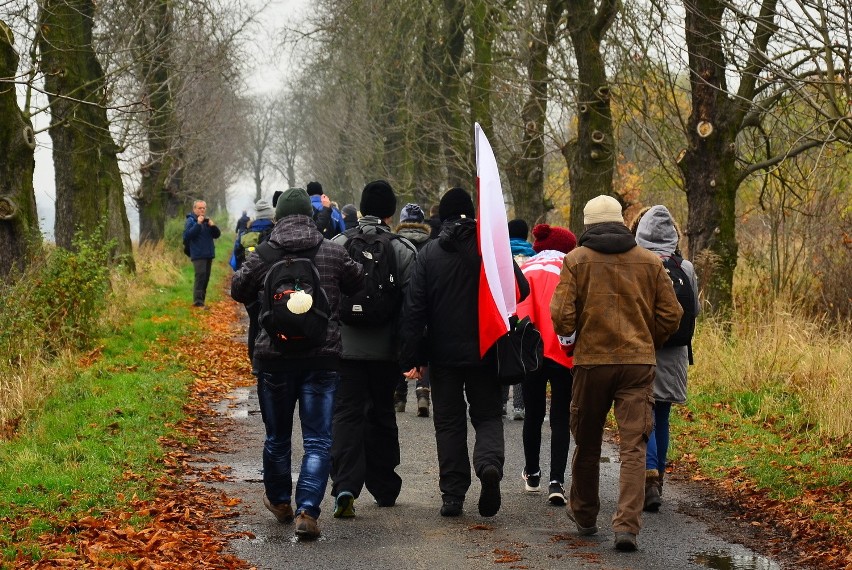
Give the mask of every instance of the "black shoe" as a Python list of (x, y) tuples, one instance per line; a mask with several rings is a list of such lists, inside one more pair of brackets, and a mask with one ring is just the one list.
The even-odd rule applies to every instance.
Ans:
[(395, 499), (374, 498), (375, 504), (379, 507), (386, 508), (395, 506)]
[(445, 496), (443, 499), (443, 504), (440, 511), (441, 516), (448, 517), (457, 517), (461, 515), (463, 510), (463, 500), (457, 497)]
[(501, 503), (500, 482), (501, 476), (499, 470), (496, 466), (490, 465), (484, 468), (480, 477), (482, 487), (478, 505), (480, 515), (487, 517), (495, 516), (500, 509)]
[(525, 491), (528, 493), (538, 493), (540, 490), (540, 486), (541, 472), (539, 471), (534, 474), (527, 474), (526, 470), (523, 470), (522, 474), (522, 478), (525, 483)]
[(549, 485), (548, 494), (548, 500), (550, 504), (558, 506), (564, 506), (566, 503), (564, 486), (558, 481), (551, 481)]

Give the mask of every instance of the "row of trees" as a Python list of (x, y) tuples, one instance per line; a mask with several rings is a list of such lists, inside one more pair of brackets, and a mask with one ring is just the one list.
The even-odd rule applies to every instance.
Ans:
[(184, 212), (193, 198), (204, 198), (215, 209), (225, 207), (226, 191), (241, 169), (246, 107), (238, 62), (244, 57), (242, 43), (254, 16), (238, 2), (211, 0), (124, 0), (100, 4), (90, 0), (11, 0), (0, 3), (6, 14), (0, 22), (0, 106), (0, 276), (22, 268), (32, 251), (28, 248), (40, 241), (33, 189), (35, 135), (31, 124), (44, 114), (52, 144), (56, 189), (55, 241), (59, 247), (71, 248), (75, 231), (100, 231), (115, 244), (114, 256), (132, 269), (133, 261), (125, 194), (132, 195), (140, 214), (140, 242), (162, 240), (166, 219)]
[[(301, 139), (298, 151), (304, 166), (347, 200), (368, 177), (385, 176), (413, 200), (430, 205), (447, 186), (473, 186), (472, 124), (481, 122), (499, 157), (513, 214), (531, 221), (562, 215), (571, 228), (582, 231), (582, 205), (599, 192), (618, 196), (626, 206), (646, 202), (665, 202), (684, 221), (690, 257), (698, 263), (709, 306), (720, 311), (731, 306), (734, 271), (740, 257), (738, 232), (747, 214), (782, 217), (779, 229), (803, 217), (827, 216), (839, 229), (827, 238), (843, 253), (842, 226), (849, 227), (849, 193), (840, 183), (849, 166), (845, 153), (852, 138), (850, 3), (836, 0), (749, 1), (691, 0), (675, 4), (644, 0), (429, 0), (422, 2), (321, 0), (309, 25), (292, 32), (310, 54), (288, 98), (298, 101)], [(782, 247), (768, 257), (778, 279)], [(804, 242), (810, 237), (800, 233), (786, 238)], [(831, 179), (829, 186), (813, 186), (817, 179)], [(835, 208), (816, 207), (821, 200), (829, 200)]]

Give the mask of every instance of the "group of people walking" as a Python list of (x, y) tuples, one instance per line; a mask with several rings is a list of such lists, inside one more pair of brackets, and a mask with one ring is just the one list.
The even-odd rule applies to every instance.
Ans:
[[(246, 255), (232, 277), (231, 297), (246, 305), (250, 317), (249, 346), (266, 434), (263, 453), (264, 504), (282, 524), (295, 522), (295, 535), (308, 540), (319, 536), (320, 505), (330, 476), (335, 518), (353, 518), (365, 487), (378, 507), (394, 507), (404, 482), (395, 471), (401, 460), (396, 414), (406, 400), (407, 381), (416, 381), (418, 415), (428, 417), (431, 404), (439, 466), (440, 515), (461, 516), (474, 475), (479, 479), (478, 514), (489, 518), (500, 510), (505, 453), (503, 426), (506, 399), (488, 359), (480, 358), (478, 304), (480, 267), (475, 208), (470, 194), (463, 188), (448, 189), (428, 218), (416, 203), (403, 206), (395, 229), (391, 224), (398, 211), (396, 193), (386, 180), (368, 182), (361, 193), (358, 223), (329, 236), (318, 229), (317, 208), (329, 207), (324, 193), (314, 200), (305, 189), (292, 188), (274, 196), (274, 223), (262, 243)], [(544, 364), (514, 389), (522, 399), (511, 408), (523, 410), (524, 491), (542, 492), (541, 437), (550, 386), (551, 449), (547, 475), (547, 501), (565, 506), (580, 535), (597, 533), (599, 467), (604, 421), (613, 403), (620, 436), (621, 470), (618, 506), (613, 521), (617, 549), (635, 550), (641, 511), (659, 509), (668, 443), (668, 416), (672, 404), (685, 401), (687, 346), (663, 348), (667, 338), (679, 328), (683, 309), (663, 260), (673, 256), (684, 270), (697, 300), (697, 286), (691, 264), (679, 257), (677, 229), (666, 207), (656, 206), (643, 214), (632, 231), (625, 225), (619, 201), (600, 195), (584, 207), (585, 230), (578, 239), (570, 230), (541, 223), (532, 228), (533, 241), (514, 259), (519, 317), (529, 316), (544, 338)], [(294, 492), (291, 475), (292, 427), (297, 401), (305, 451)], [(575, 446), (568, 497), (565, 490), (570, 434), (574, 434)], [(472, 457), (467, 444), (468, 419), (476, 434)], [(528, 227), (513, 220), (515, 233), (529, 234)], [(321, 335), (310, 334), (310, 322), (323, 325)]]

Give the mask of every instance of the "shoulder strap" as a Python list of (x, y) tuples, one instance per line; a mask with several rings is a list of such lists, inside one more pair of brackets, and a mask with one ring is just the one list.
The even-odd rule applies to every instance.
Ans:
[(270, 245), (268, 241), (265, 241), (256, 247), (255, 251), (262, 259), (268, 263), (274, 262), (288, 255), (299, 256), (305, 257), (313, 261), (322, 244), (322, 241), (312, 248), (295, 252), (287, 251), (282, 248), (275, 248)]

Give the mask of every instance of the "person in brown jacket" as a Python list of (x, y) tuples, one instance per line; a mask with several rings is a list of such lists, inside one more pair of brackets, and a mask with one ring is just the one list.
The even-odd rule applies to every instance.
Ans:
[(572, 476), (567, 514), (575, 522), (579, 535), (594, 535), (598, 530), (600, 457), (605, 419), (612, 404), (620, 435), (620, 482), (618, 506), (612, 520), (616, 549), (626, 551), (635, 551), (644, 499), (646, 445), (652, 426), (652, 387), (656, 368), (655, 352), (679, 326), (682, 311), (671, 282), (658, 256), (637, 245), (634, 237), (624, 223), (621, 206), (614, 198), (602, 195), (590, 200), (584, 208), (585, 232), (579, 237), (579, 246), (565, 257), (559, 283), (552, 298), (550, 308), (556, 334), (567, 337), (576, 333), (574, 349), (574, 381), (571, 405), (571, 431), (576, 442), (572, 464)]

